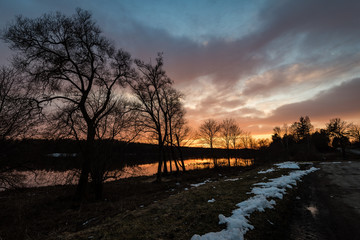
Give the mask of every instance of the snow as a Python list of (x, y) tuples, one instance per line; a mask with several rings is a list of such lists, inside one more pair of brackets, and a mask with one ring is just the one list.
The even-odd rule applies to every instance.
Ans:
[[(307, 170), (298, 170), (290, 172), (289, 175), (282, 176), (277, 178), (271, 179), (267, 183), (263, 182), (254, 184), (251, 192), (254, 196), (235, 205), (239, 208), (233, 210), (231, 217), (226, 217), (220, 213), (219, 218), (219, 224), (226, 224), (227, 228), (219, 232), (210, 232), (201, 236), (196, 234), (190, 240), (236, 240), (243, 240), (245, 233), (249, 230), (254, 229), (254, 226), (250, 224), (248, 219), (252, 213), (256, 211), (263, 212), (267, 208), (273, 208), (276, 203), (274, 199), (268, 200), (268, 198), (279, 198), (281, 199), (286, 192), (286, 188), (291, 188), (303, 176), (314, 171), (318, 170), (318, 168), (313, 167)], [(284, 168), (296, 168), (297, 164), (293, 163), (287, 163), (283, 164), (277, 164)]]
[(300, 169), (299, 165), (297, 163), (291, 162), (282, 162), (284, 163), (274, 164), (275, 165), (279, 168), (284, 169)]
[(58, 158), (59, 157), (76, 157), (77, 155), (77, 153), (50, 153), (52, 154), (47, 154), (47, 156), (52, 157)]
[(238, 178), (235, 178), (231, 179), (226, 179), (223, 181), (238, 181), (240, 179)]
[(266, 220), (272, 225), (274, 225), (274, 222), (273, 224), (270, 220)]
[(208, 179), (203, 182), (195, 184), (190, 184), (191, 187), (198, 187), (202, 185), (206, 185), (204, 184), (211, 182), (211, 181), (212, 180)]
[(258, 174), (263, 174), (275, 171), (275, 169), (271, 168), (266, 170), (260, 171), (259, 170)]
[(213, 198), (211, 199), (206, 202), (211, 203), (215, 202), (215, 199)]
[(322, 162), (319, 164), (340, 164), (343, 162)]

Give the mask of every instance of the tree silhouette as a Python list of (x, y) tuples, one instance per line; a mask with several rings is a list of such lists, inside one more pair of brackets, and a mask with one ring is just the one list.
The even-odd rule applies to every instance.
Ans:
[[(184, 135), (188, 135), (188, 131), (184, 124), (186, 124), (185, 117), (185, 110), (181, 101), (183, 96), (178, 90), (169, 87), (163, 91), (165, 102), (166, 108), (166, 112), (168, 116), (168, 132), (169, 130), (168, 139), (168, 143), (170, 147), (171, 157), (174, 161), (177, 172), (179, 172), (179, 165), (177, 160), (175, 156), (174, 148), (176, 147), (178, 149), (180, 156), (180, 164), (183, 171), (186, 171), (182, 155), (181, 149), (181, 145), (183, 141)], [(172, 166), (170, 161), (170, 171), (172, 171)]]
[(350, 129), (350, 136), (354, 138), (357, 143), (360, 143), (360, 126), (356, 124), (351, 124)]
[(36, 125), (37, 121), (36, 117), (39, 113), (31, 100), (27, 96), (30, 90), (26, 85), (20, 73), (13, 68), (4, 66), (0, 67), (0, 186), (5, 188), (10, 187), (15, 187), (20, 183), (21, 177), (20, 175), (13, 172), (16, 168), (24, 167), (20, 160), (15, 160), (10, 158), (10, 149), (14, 146), (13, 142), (23, 138), (32, 134), (32, 127)]
[(145, 63), (140, 60), (135, 60), (138, 72), (137, 76), (127, 82), (128, 83), (138, 102), (136, 108), (140, 113), (142, 121), (142, 124), (146, 132), (150, 133), (151, 135), (155, 136), (158, 147), (158, 163), (157, 180), (161, 182), (162, 166), (164, 166), (164, 172), (167, 172), (166, 161), (164, 155), (164, 147), (168, 138), (169, 130), (169, 117), (173, 115), (173, 114), (169, 112), (173, 110), (173, 106), (170, 107), (170, 102), (175, 105), (177, 93), (173, 92), (174, 100), (170, 97), (173, 90), (171, 86), (173, 82), (166, 74), (166, 73), (163, 69), (163, 59), (161, 54), (157, 56), (155, 66), (150, 63)]
[(234, 119), (227, 119), (229, 118), (222, 120), (220, 131), (220, 137), (222, 140), (224, 145), (227, 150), (227, 156), (229, 160), (229, 166), (230, 164), (230, 147), (232, 146), (233, 150), (234, 148), (235, 150), (237, 141), (242, 133), (242, 132), (240, 128), (237, 124)]
[(31, 100), (28, 96), (30, 91), (19, 72), (14, 68), (2, 66), (0, 69), (0, 141), (11, 139), (18, 139), (26, 135), (35, 123), (35, 118), (33, 117), (39, 113)]
[(346, 156), (346, 146), (349, 144), (350, 128), (351, 125), (344, 121), (339, 118), (332, 118), (334, 119), (330, 119), (330, 122), (326, 124), (326, 128), (329, 135), (332, 139), (332, 143), (333, 147), (340, 147), (342, 151), (342, 155), (345, 160)]
[(121, 50), (116, 50), (110, 42), (104, 37), (88, 11), (77, 9), (73, 16), (68, 17), (58, 12), (54, 14), (47, 14), (35, 19), (17, 17), (14, 23), (10, 24), (4, 32), (3, 39), (10, 44), (10, 48), (18, 53), (15, 59), (15, 65), (26, 74), (33, 88), (38, 90), (38, 94), (34, 97), (37, 101), (39, 107), (44, 109), (48, 115), (55, 116), (65, 115), (70, 126), (74, 124), (75, 116), (79, 116), (84, 125), (83, 134), (77, 134), (78, 138), (86, 138), (86, 146), (83, 151), (83, 162), (76, 194), (76, 199), (82, 199), (87, 188), (89, 175), (95, 160), (92, 153), (96, 134), (96, 130), (101, 120), (105, 118), (117, 104), (113, 101), (112, 94), (114, 89), (123, 85), (126, 80), (132, 73), (130, 54)]
[(216, 121), (213, 119), (207, 119), (200, 125), (199, 132), (200, 138), (212, 149), (213, 149), (216, 137), (221, 129), (221, 125)]
[(200, 126), (199, 131), (199, 135), (203, 142), (210, 146), (212, 157), (213, 157), (214, 167), (217, 167), (217, 161), (215, 157), (214, 156), (213, 148), (217, 137), (221, 129), (221, 125), (216, 121), (213, 119), (206, 119)]
[(294, 122), (291, 127), (292, 132), (294, 136), (297, 141), (308, 140), (313, 129), (310, 119), (308, 116), (302, 117), (301, 115), (298, 122)]

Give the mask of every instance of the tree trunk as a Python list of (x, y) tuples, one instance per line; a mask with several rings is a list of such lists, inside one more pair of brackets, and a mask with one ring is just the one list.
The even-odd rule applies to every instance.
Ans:
[(85, 148), (82, 150), (83, 160), (82, 167), (79, 180), (76, 191), (74, 199), (77, 201), (83, 201), (86, 196), (88, 189), (88, 178), (90, 173), (92, 162), (94, 146), (95, 132), (95, 128), (89, 126), (88, 128), (87, 139), (85, 144)]
[(158, 166), (157, 177), (156, 181), (159, 182), (161, 182), (162, 173), (161, 168), (162, 170), (163, 156), (163, 146), (161, 146), (161, 142), (159, 142), (158, 149)]
[(180, 164), (182, 168), (183, 172), (185, 172), (186, 171), (184, 161), (183, 155), (180, 144), (180, 140), (177, 134), (176, 136), (175, 134), (177, 143), (177, 148), (179, 153), (181, 164)]
[(163, 165), (164, 169), (163, 167), (163, 172), (165, 175), (168, 174), (167, 163), (167, 158), (165, 154), (166, 154), (165, 151), (164, 147), (162, 152), (163, 158), (163, 163), (164, 167)]
[(74, 195), (74, 200), (79, 201), (85, 200), (84, 199), (85, 197), (87, 192), (88, 184), (88, 179), (90, 171), (90, 162), (88, 156), (83, 154), (83, 160), (82, 167), (81, 171), (80, 176), (76, 190), (75, 197)]
[(101, 170), (99, 169), (93, 169), (92, 174), (91, 172), (92, 182), (92, 187), (94, 191), (96, 201), (97, 200), (101, 200), (103, 195), (103, 174)]

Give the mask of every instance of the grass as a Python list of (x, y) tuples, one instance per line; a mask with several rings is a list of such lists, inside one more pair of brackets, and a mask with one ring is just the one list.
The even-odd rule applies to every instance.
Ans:
[[(162, 200), (151, 204), (144, 208), (139, 208), (107, 219), (101, 224), (80, 232), (72, 233), (65, 233), (59, 236), (54, 237), (54, 239), (106, 239), (110, 240), (121, 239), (189, 239), (195, 234), (202, 234), (214, 231), (220, 231), (227, 226), (218, 224), (218, 215), (221, 213), (228, 217), (235, 208), (235, 204), (245, 200), (251, 196), (247, 194), (253, 184), (260, 181), (262, 177), (275, 178), (289, 170), (284, 170), (261, 175), (257, 174), (259, 168), (244, 172), (239, 172), (231, 177), (243, 178), (236, 181), (226, 181), (222, 178), (202, 186), (185, 191), (181, 191)], [(251, 217), (250, 221), (257, 226), (256, 231), (250, 231), (247, 235), (247, 239), (263, 239), (267, 236), (271, 237), (286, 235), (283, 229), (274, 230), (274, 226), (282, 226), (286, 225), (288, 219), (283, 217), (287, 215), (292, 194), (291, 193), (283, 201), (277, 201), (276, 210), (267, 210), (262, 213), (254, 213)], [(215, 199), (214, 203), (208, 203), (208, 199)], [(264, 236), (264, 232), (269, 234)]]

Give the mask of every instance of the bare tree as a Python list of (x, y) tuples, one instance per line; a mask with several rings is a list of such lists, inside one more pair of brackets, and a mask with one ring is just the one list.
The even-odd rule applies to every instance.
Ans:
[[(165, 99), (166, 108), (166, 112), (168, 116), (168, 132), (169, 130), (168, 139), (168, 143), (170, 147), (171, 155), (175, 165), (177, 172), (179, 172), (179, 165), (177, 160), (175, 156), (174, 148), (176, 147), (178, 149), (180, 156), (180, 160), (181, 160), (180, 164), (184, 172), (185, 171), (185, 167), (182, 155), (181, 148), (181, 143), (180, 139), (185, 132), (182, 131), (186, 122), (185, 117), (185, 113), (186, 113), (181, 100), (184, 96), (179, 91), (173, 88), (168, 87), (163, 89), (163, 95)], [(172, 171), (172, 166), (170, 160), (170, 171)]]
[(227, 150), (228, 157), (229, 161), (229, 166), (230, 164), (230, 150), (231, 144), (234, 150), (236, 147), (237, 138), (238, 139), (239, 139), (242, 132), (240, 128), (237, 124), (234, 119), (224, 119), (221, 124), (220, 134), (220, 138), (222, 139), (224, 145)]
[(251, 148), (252, 144), (253, 146), (252, 141), (253, 143), (252, 137), (250, 132), (243, 132), (243, 134), (242, 134), (240, 139), (242, 144), (243, 148)]
[(349, 144), (350, 128), (351, 125), (344, 121), (339, 118), (332, 118), (334, 119), (330, 119), (330, 122), (326, 124), (326, 128), (330, 137), (331, 137), (333, 147), (337, 147), (337, 146), (341, 147), (342, 153), (343, 158), (346, 158), (346, 146)]
[(212, 149), (213, 149), (216, 139), (217, 136), (221, 129), (221, 125), (216, 121), (213, 119), (207, 119), (200, 125), (199, 132), (200, 138)]
[(83, 162), (76, 194), (76, 199), (82, 199), (87, 188), (89, 175), (93, 164), (97, 161), (93, 156), (92, 151), (96, 134), (96, 130), (101, 120), (105, 118), (117, 104), (111, 101), (111, 95), (115, 87), (121, 86), (132, 73), (130, 54), (121, 50), (115, 50), (111, 43), (102, 35), (101, 31), (92, 18), (91, 13), (77, 8), (75, 15), (68, 17), (58, 12), (54, 14), (47, 14), (35, 19), (31, 19), (20, 16), (16, 18), (15, 22), (9, 25), (2, 36), (5, 41), (10, 44), (10, 48), (18, 53), (15, 62), (16, 66), (26, 73), (33, 88), (38, 90), (38, 94), (32, 97), (37, 99), (38, 106), (44, 109), (45, 113), (54, 116), (63, 114), (67, 116), (69, 123), (76, 120), (72, 118), (76, 115), (84, 122), (83, 133), (77, 137), (86, 139), (86, 146), (83, 152)]
[(195, 138), (194, 134), (190, 127), (187, 124), (187, 122), (184, 116), (185, 116), (185, 110), (182, 108), (175, 117), (173, 122), (172, 133), (174, 136), (174, 143), (179, 153), (180, 157), (180, 164), (184, 172), (186, 170), (184, 162), (184, 158), (182, 152), (182, 147), (187, 146), (189, 146), (194, 142)]
[(228, 118), (223, 120), (220, 126), (220, 138), (221, 138), (226, 149), (228, 150), (230, 149), (231, 139), (231, 129), (234, 124), (235, 126), (235, 121), (232, 119), (228, 119)]
[(0, 140), (3, 141), (7, 139), (20, 138), (26, 134), (31, 128), (35, 123), (34, 117), (37, 113), (36, 108), (28, 97), (29, 90), (26, 86), (25, 82), (22, 78), (20, 74), (15, 69), (8, 67), (4, 66), (0, 68)]
[(145, 63), (140, 60), (135, 60), (138, 71), (138, 75), (128, 82), (129, 85), (136, 98), (138, 103), (136, 108), (140, 112), (142, 124), (146, 132), (148, 132), (151, 136), (155, 136), (158, 147), (158, 165), (157, 180), (161, 182), (162, 167), (164, 163), (164, 172), (167, 172), (166, 163), (164, 156), (164, 146), (168, 137), (169, 127), (169, 116), (166, 103), (167, 99), (167, 91), (171, 89), (172, 81), (166, 74), (163, 68), (163, 59), (161, 54), (158, 54), (155, 66), (150, 63)]
[(270, 143), (269, 139), (258, 139), (257, 144), (259, 147), (260, 148), (265, 148), (269, 146), (270, 144)]
[(350, 129), (350, 136), (355, 139), (356, 142), (360, 143), (360, 126), (356, 124), (351, 124)]
[(23, 164), (19, 161), (10, 160), (10, 154), (9, 152), (11, 148), (13, 140), (17, 139), (18, 140), (23, 138), (28, 135), (37, 122), (35, 117), (38, 113), (27, 95), (29, 90), (26, 86), (20, 74), (14, 68), (2, 66), (0, 69), (0, 187), (15, 187), (19, 185), (21, 181), (21, 175), (13, 173), (13, 170), (23, 167)]

